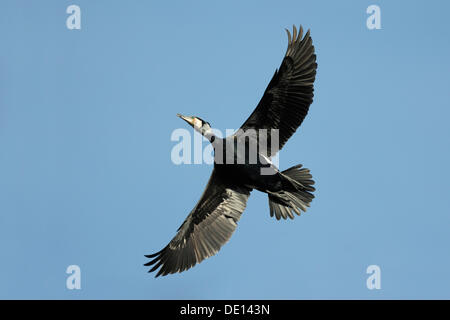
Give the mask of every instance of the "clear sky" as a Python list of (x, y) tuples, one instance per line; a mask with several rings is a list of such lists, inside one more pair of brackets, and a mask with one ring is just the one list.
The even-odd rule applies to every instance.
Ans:
[[(136, 299), (181, 299), (450, 298), (450, 147), (450, 42), (448, 18), (449, 1), (99, 1), (76, 0), (32, 1), (0, 1), (0, 298), (83, 299), (131, 298)], [(239, 127), (253, 110), (285, 52), (287, 41), (284, 29), (294, 24), (310, 28), (317, 55), (318, 69), (315, 88), (315, 100), (304, 123), (280, 153), (281, 170), (301, 162), (311, 170), (316, 182), (316, 198), (307, 214), (285, 222), (270, 218), (267, 196), (254, 191), (233, 237), (218, 254), (184, 273), (155, 279), (143, 265), (146, 255), (164, 247), (200, 197), (213, 167), (207, 164), (175, 165), (171, 159), (173, 129), (188, 127), (175, 113), (198, 115), (220, 130)], [(66, 267), (77, 264), (81, 269), (81, 290), (66, 289)], [(81, 30), (68, 30), (66, 8), (73, 3), (81, 7)], [(373, 3), (381, 7), (381, 30), (368, 30), (366, 8)], [(381, 270), (381, 290), (367, 290), (367, 266), (378, 265)]]

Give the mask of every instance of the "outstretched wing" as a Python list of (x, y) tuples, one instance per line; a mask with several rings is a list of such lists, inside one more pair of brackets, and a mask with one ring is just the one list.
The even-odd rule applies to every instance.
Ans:
[(152, 272), (161, 267), (156, 276), (165, 275), (184, 271), (192, 267), (203, 260), (217, 253), (224, 244), (229, 240), (235, 229), (242, 213), (244, 210), (251, 190), (247, 188), (232, 186), (223, 181), (214, 169), (202, 197), (180, 227), (176, 235), (165, 248), (154, 254), (145, 256), (154, 259), (144, 265), (148, 266), (154, 265), (149, 272)]
[[(248, 129), (267, 129), (267, 148), (269, 157), (275, 155), (283, 146), (301, 124), (307, 114), (309, 107), (313, 100), (313, 85), (315, 78), (317, 66), (316, 61), (316, 57), (309, 30), (302, 39), (303, 30), (301, 26), (298, 35), (296, 27), (294, 25), (292, 37), (290, 32), (286, 29), (288, 37), (288, 47), (284, 58), (279, 69), (275, 73), (264, 93), (262, 98), (254, 111), (241, 127), (244, 131)], [(270, 129), (278, 129), (279, 140), (277, 150), (271, 150), (271, 133)]]

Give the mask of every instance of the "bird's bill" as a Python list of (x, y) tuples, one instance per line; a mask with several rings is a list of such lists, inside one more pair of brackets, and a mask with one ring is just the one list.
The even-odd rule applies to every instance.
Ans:
[(195, 117), (180, 115), (182, 114), (177, 114), (177, 116), (184, 120), (192, 126), (194, 126), (195, 121)]

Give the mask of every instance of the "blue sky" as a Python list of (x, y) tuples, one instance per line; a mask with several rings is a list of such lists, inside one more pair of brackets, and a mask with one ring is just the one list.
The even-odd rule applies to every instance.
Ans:
[[(137, 1), (7, 1), (0, 2), (0, 211), (0, 298), (53, 299), (311, 299), (450, 298), (450, 231), (449, 163), (450, 41), (447, 17), (450, 7), (447, 1)], [(200, 197), (213, 167), (206, 165), (173, 165), (170, 155), (175, 143), (169, 139), (174, 129), (187, 127), (175, 114), (196, 114), (221, 130), (239, 127), (253, 110), (285, 52), (287, 40), (284, 29), (295, 24), (310, 28), (319, 63), (314, 100), (306, 120), (280, 153), (281, 170), (300, 163), (311, 169), (318, 190), (309, 212), (293, 221), (277, 221), (269, 216), (267, 196), (254, 191), (232, 240), (216, 255), (187, 272), (157, 279), (146, 273), (144, 254), (155, 252), (165, 246)], [(82, 290), (67, 290), (65, 270), (70, 264), (81, 267)], [(373, 3), (381, 6), (381, 30), (366, 29), (366, 8)], [(381, 269), (381, 290), (366, 289), (366, 267), (377, 264)], [(73, 3), (81, 7), (81, 30), (66, 29), (67, 7)]]

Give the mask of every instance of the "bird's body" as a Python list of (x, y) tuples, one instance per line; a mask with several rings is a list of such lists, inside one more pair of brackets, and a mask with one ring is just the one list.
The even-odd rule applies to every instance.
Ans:
[(317, 67), (315, 54), (309, 32), (302, 38), (302, 27), (298, 34), (294, 25), (292, 37), (288, 30), (288, 48), (280, 68), (276, 71), (256, 109), (236, 133), (223, 139), (215, 136), (209, 124), (197, 117), (180, 116), (212, 143), (214, 150), (214, 168), (205, 190), (199, 201), (180, 227), (177, 234), (164, 249), (146, 257), (153, 258), (146, 266), (154, 265), (150, 272), (160, 269), (156, 276), (185, 271), (206, 258), (214, 255), (229, 240), (246, 205), (250, 192), (254, 189), (268, 194), (270, 214), (278, 219), (294, 218), (294, 213), (300, 215), (300, 211), (305, 211), (313, 198), (314, 182), (308, 170), (300, 165), (281, 171), (271, 162), (271, 158), (279, 151), (305, 118), (313, 97), (313, 85)]
[[(224, 139), (213, 141), (214, 153), (214, 168), (218, 174), (228, 178), (233, 181), (237, 182), (243, 186), (262, 191), (273, 188), (275, 182), (279, 180), (278, 174), (278, 169), (273, 165), (267, 157), (258, 150), (257, 145), (258, 141), (253, 137), (240, 141), (237, 135), (233, 135)], [(262, 175), (261, 173), (263, 168), (270, 168), (272, 169), (271, 174)], [(232, 155), (227, 159), (227, 152)], [(239, 147), (240, 143), (242, 146), (242, 151)], [(251, 146), (255, 146), (253, 151)]]

